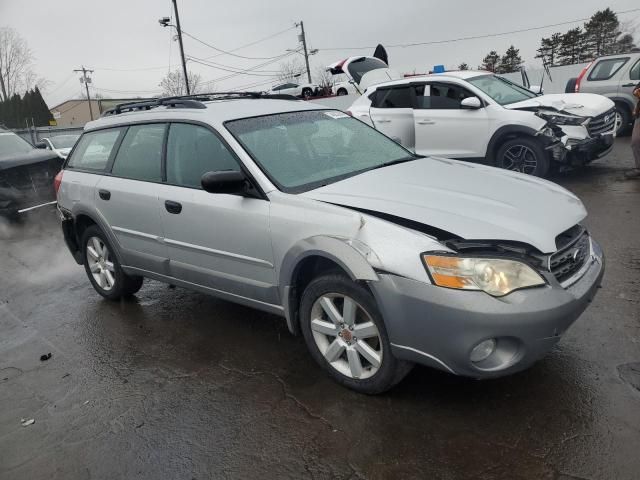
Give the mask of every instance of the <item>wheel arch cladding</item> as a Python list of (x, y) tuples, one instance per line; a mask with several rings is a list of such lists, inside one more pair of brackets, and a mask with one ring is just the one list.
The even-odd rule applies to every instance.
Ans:
[(492, 136), (489, 142), (487, 149), (486, 157), (495, 163), (495, 156), (498, 150), (503, 143), (511, 139), (516, 138), (519, 136), (525, 136), (533, 138), (536, 138), (536, 130), (527, 126), (519, 125), (505, 125), (507, 126), (500, 127)]
[[(79, 246), (81, 247), (82, 236), (87, 227), (95, 224), (102, 232), (104, 234), (111, 245), (111, 249), (115, 255), (119, 263), (123, 265), (122, 253), (120, 250), (120, 246), (114, 234), (108, 225), (108, 223), (97, 211), (93, 212), (83, 208), (83, 209), (73, 212), (77, 237)], [(77, 229), (79, 226), (78, 221), (82, 219), (82, 230)]]
[(323, 236), (316, 236), (302, 240), (294, 245), (288, 252), (283, 259), (279, 277), (279, 282), (288, 329), (295, 335), (300, 333), (298, 310), (299, 303), (304, 287), (304, 283), (325, 272), (339, 270), (343, 272), (353, 281), (377, 281), (379, 278), (372, 266), (368, 263), (364, 256), (347, 243), (345, 239)]

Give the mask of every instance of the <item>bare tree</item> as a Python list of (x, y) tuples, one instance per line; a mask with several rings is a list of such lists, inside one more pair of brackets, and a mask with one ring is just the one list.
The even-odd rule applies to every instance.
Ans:
[(302, 61), (298, 59), (294, 59), (287, 62), (281, 63), (279, 67), (278, 80), (282, 82), (293, 81), (298, 77), (305, 71), (305, 67)]
[[(162, 89), (162, 94), (165, 96), (177, 96), (186, 95), (186, 88), (182, 71), (178, 69), (167, 74), (161, 81), (159, 85)], [(188, 76), (190, 91), (191, 94), (201, 93), (203, 88), (200, 75), (191, 71), (188, 71)]]
[(334, 84), (334, 80), (333, 76), (330, 72), (326, 70), (326, 67), (320, 66), (315, 69), (314, 80), (318, 85), (323, 95), (330, 95)]
[(13, 94), (18, 93), (38, 85), (44, 86), (44, 81), (37, 78), (32, 68), (33, 59), (33, 55), (26, 42), (14, 29), (7, 27), (2, 27), (0, 30), (0, 100), (8, 100)]

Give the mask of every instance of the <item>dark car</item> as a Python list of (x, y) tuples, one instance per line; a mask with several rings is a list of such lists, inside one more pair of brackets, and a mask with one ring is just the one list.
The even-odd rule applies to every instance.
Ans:
[(63, 161), (55, 152), (36, 148), (14, 133), (0, 129), (0, 216), (15, 218), (24, 212), (55, 203), (54, 177), (61, 168)]

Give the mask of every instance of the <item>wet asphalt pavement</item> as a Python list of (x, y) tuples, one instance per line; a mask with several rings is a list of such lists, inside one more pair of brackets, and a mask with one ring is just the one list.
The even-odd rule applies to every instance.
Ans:
[[(93, 291), (82, 269), (70, 259), (53, 213), (33, 217), (20, 227), (0, 226), (0, 479), (71, 479), (342, 478), (517, 479), (640, 479), (640, 181), (624, 181), (622, 171), (631, 165), (629, 138), (622, 138), (611, 156), (582, 170), (562, 174), (554, 179), (580, 196), (589, 211), (587, 226), (604, 247), (608, 262), (603, 287), (592, 304), (549, 356), (527, 371), (499, 380), (474, 381), (418, 367), (393, 391), (375, 398), (356, 394), (333, 383), (311, 360), (301, 338), (290, 336), (282, 319), (200, 294), (148, 281), (134, 300), (118, 303), (106, 302)], [(51, 359), (41, 362), (40, 355), (51, 352)], [(21, 426), (21, 420), (36, 420), (30, 426)]]

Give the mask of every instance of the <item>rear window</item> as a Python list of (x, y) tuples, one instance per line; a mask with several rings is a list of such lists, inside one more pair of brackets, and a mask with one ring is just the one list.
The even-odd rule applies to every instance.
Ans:
[(640, 58), (631, 69), (630, 72), (630, 79), (633, 80), (640, 80)]
[(148, 125), (136, 125), (129, 128), (116, 156), (112, 170), (113, 175), (130, 179), (154, 182), (162, 182), (162, 171), (161, 160), (166, 124), (152, 124)]
[(375, 96), (372, 100), (372, 106), (376, 108), (412, 108), (412, 103), (411, 94), (409, 86), (401, 86), (403, 87), (383, 88), (379, 89), (375, 92)]
[(588, 80), (593, 81), (598, 81), (607, 80), (613, 77), (618, 71), (629, 59), (628, 57), (621, 57), (619, 58), (615, 58), (600, 60), (593, 68), (588, 76)]
[(94, 171), (101, 171), (105, 169), (115, 144), (122, 133), (123, 128), (115, 128), (113, 129), (103, 130), (85, 133), (81, 138), (67, 163), (66, 167), (71, 168)]

